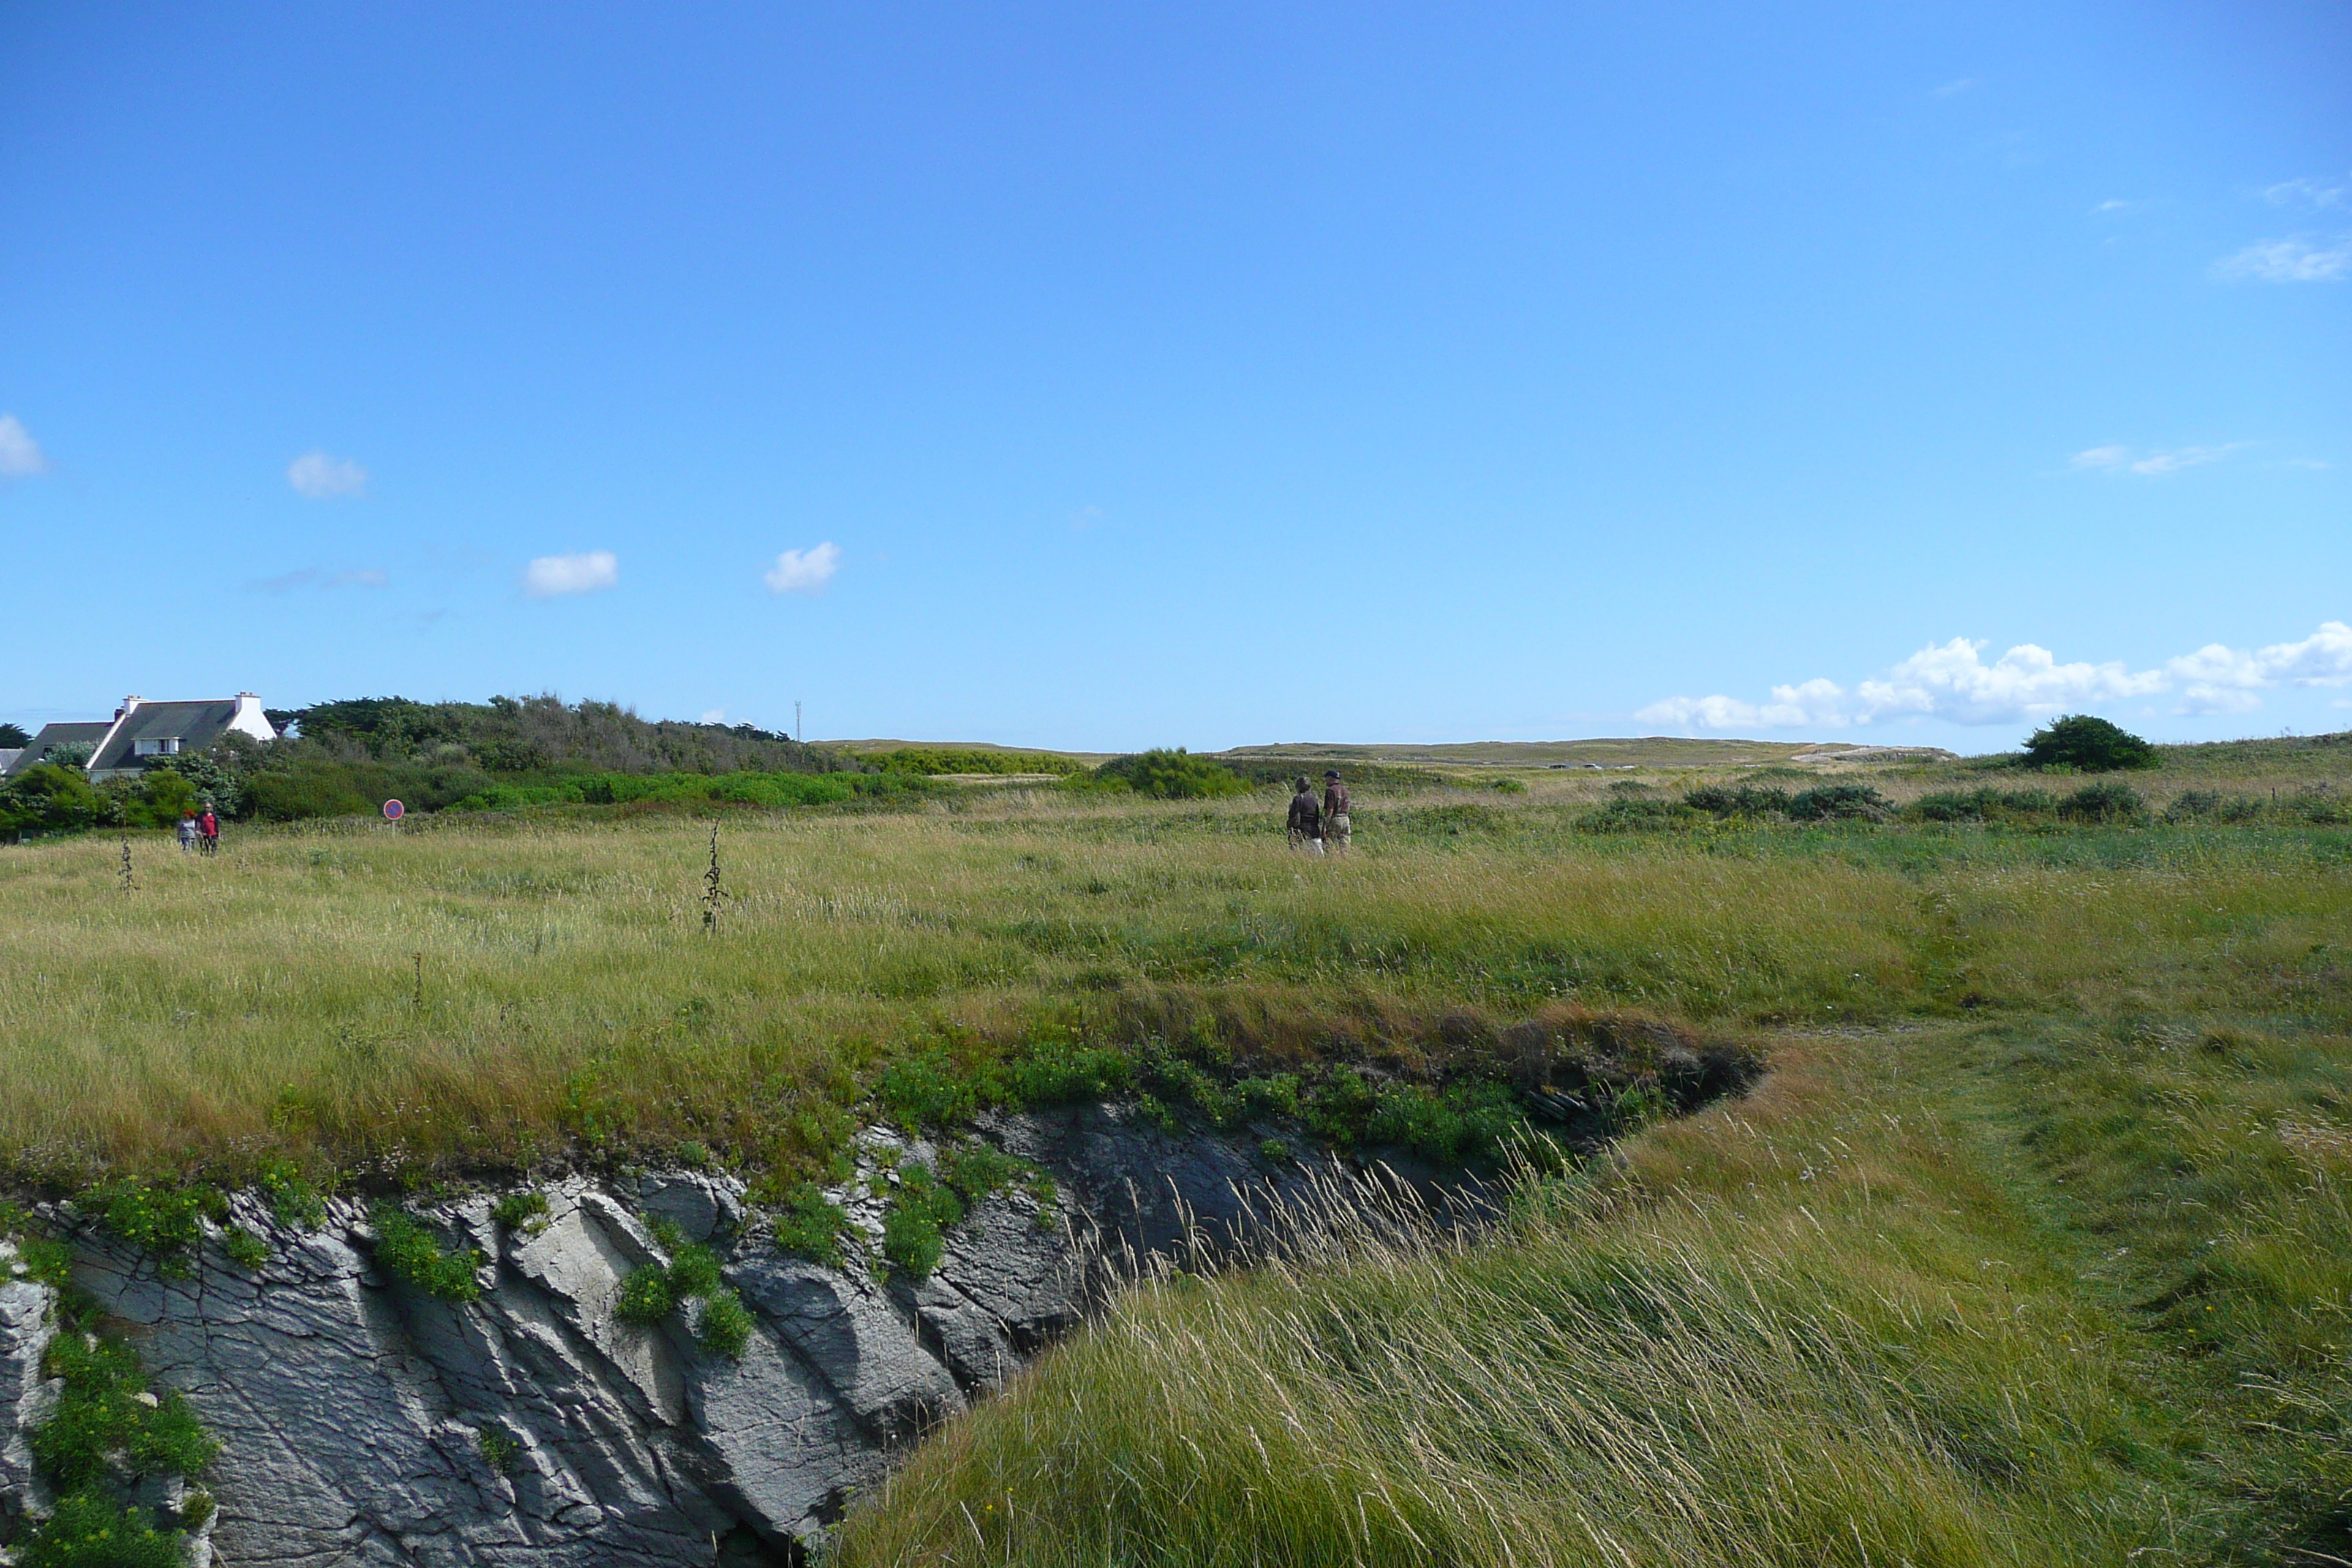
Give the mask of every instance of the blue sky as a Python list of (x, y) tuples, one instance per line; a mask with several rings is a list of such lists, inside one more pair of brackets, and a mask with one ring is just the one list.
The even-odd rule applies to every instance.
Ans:
[(0, 718), (83, 717), (119, 700), (258, 689), (272, 706), (366, 694), (470, 698), (543, 690), (783, 728), (803, 700), (809, 732), (1110, 747), (1693, 732), (2005, 746), (2047, 712), (2089, 708), (2167, 739), (2352, 728), (2352, 10), (2331, 4), (1653, 6), (143, 6), (17, 0), (0, 25)]

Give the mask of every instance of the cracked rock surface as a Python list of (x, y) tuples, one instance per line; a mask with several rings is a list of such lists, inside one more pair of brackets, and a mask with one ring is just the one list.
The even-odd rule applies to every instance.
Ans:
[[(942, 1263), (926, 1279), (877, 1281), (861, 1262), (832, 1269), (780, 1251), (731, 1177), (664, 1171), (619, 1185), (575, 1176), (542, 1187), (549, 1210), (526, 1228), (494, 1224), (489, 1195), (416, 1213), (450, 1246), (481, 1249), (480, 1298), (453, 1304), (394, 1282), (374, 1268), (363, 1207), (334, 1202), (319, 1229), (288, 1227), (253, 1194), (233, 1199), (234, 1220), (268, 1242), (270, 1258), (256, 1272), (229, 1264), (214, 1237), (181, 1279), (59, 1208), (47, 1215), (77, 1247), (77, 1275), (162, 1386), (181, 1390), (223, 1447), (204, 1482), (219, 1504), (205, 1546), (221, 1568), (414, 1564), (603, 1568), (792, 1561), (931, 1423), (954, 1413), (1079, 1319), (1107, 1256), (1163, 1252), (1249, 1228), (1256, 1202), (1313, 1179), (1306, 1165), (1275, 1169), (1252, 1138), (1164, 1137), (1110, 1106), (989, 1120), (983, 1135), (1054, 1174), (1053, 1206), (1019, 1184), (990, 1195), (946, 1234)], [(26, 1438), (56, 1395), (40, 1371), (55, 1293), (0, 1268), (0, 1527), (49, 1507)], [(667, 1261), (654, 1221), (712, 1245), (755, 1325), (740, 1358), (701, 1348), (682, 1312), (650, 1326), (624, 1321), (614, 1309), (631, 1269)], [(838, 1195), (856, 1229), (877, 1237), (895, 1170), (935, 1157), (929, 1145), (871, 1131), (860, 1139), (859, 1179)]]

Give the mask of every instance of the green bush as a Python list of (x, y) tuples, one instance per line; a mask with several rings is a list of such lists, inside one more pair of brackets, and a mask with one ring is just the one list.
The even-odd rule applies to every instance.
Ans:
[(1373, 1142), (1400, 1144), (1435, 1161), (1493, 1157), (1523, 1119), (1511, 1089), (1498, 1082), (1456, 1085), (1436, 1093), (1416, 1085), (1395, 1088), (1381, 1096), (1367, 1124), (1365, 1136)]
[(2054, 811), (2056, 797), (2042, 790), (2004, 791), (1985, 785), (1973, 790), (1930, 793), (1913, 802), (1904, 812), (1913, 820), (1927, 822), (1997, 821), (2027, 818)]
[(865, 754), (860, 760), (888, 771), (923, 775), (955, 774), (1044, 774), (1070, 775), (1087, 773), (1086, 763), (1059, 753), (1006, 752), (950, 748), (903, 748), (887, 752)]
[(2088, 784), (2066, 796), (2058, 805), (2059, 815), (2071, 820), (2101, 823), (2140, 821), (2147, 815), (2145, 802), (2137, 791), (2123, 784), (2112, 782)]
[(79, 771), (43, 762), (0, 786), (0, 833), (71, 832), (84, 830), (100, 824), (108, 814), (108, 803)]
[(1574, 826), (1581, 831), (1598, 833), (1655, 831), (1685, 826), (1701, 820), (1700, 813), (1682, 802), (1641, 797), (1631, 794), (1613, 797), (1601, 805), (1579, 816)]
[(885, 1070), (877, 1080), (876, 1092), (882, 1104), (899, 1123), (909, 1128), (953, 1126), (970, 1119), (982, 1105), (981, 1089), (971, 1075), (961, 1068), (944, 1050), (930, 1050), (901, 1059)]
[(477, 1272), (482, 1260), (480, 1253), (471, 1247), (446, 1253), (430, 1232), (412, 1216), (389, 1205), (379, 1205), (372, 1211), (371, 1222), (377, 1235), (374, 1255), (376, 1263), (391, 1278), (436, 1298), (455, 1302), (469, 1302), (478, 1298), (480, 1287)]
[(1873, 787), (1854, 784), (1822, 784), (1796, 795), (1790, 801), (1786, 811), (1792, 820), (1808, 821), (1845, 820), (1850, 819), (1882, 820), (1890, 813), (1890, 804)]
[(1122, 784), (1135, 793), (1155, 798), (1210, 798), (1244, 794), (1252, 786), (1232, 769), (1208, 759), (1192, 756), (1183, 748), (1150, 750), (1141, 753), (1116, 758), (1095, 770), (1094, 778), (1104, 784)]
[(1685, 805), (1720, 818), (1786, 815), (1790, 804), (1789, 793), (1779, 788), (1744, 783), (1728, 786), (1706, 786), (1688, 792), (1684, 798)]
[(2160, 757), (2154, 745), (2100, 717), (2071, 714), (2055, 720), (2036, 731), (2027, 742), (2021, 759), (2023, 766), (2037, 769), (2062, 767), (2090, 773), (2154, 768), (2160, 765)]

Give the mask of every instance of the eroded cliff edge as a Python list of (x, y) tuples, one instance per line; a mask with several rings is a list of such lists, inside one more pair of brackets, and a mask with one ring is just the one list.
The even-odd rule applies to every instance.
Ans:
[[(193, 1533), (194, 1563), (318, 1568), (341, 1564), (658, 1565), (787, 1561), (921, 1432), (1077, 1321), (1090, 1292), (1120, 1259), (1246, 1232), (1265, 1205), (1353, 1174), (1336, 1155), (1272, 1158), (1257, 1141), (1202, 1131), (1175, 1138), (1118, 1106), (1093, 1105), (984, 1120), (988, 1142), (1054, 1175), (1052, 1198), (1017, 1183), (988, 1194), (945, 1233), (940, 1263), (920, 1279), (826, 1267), (787, 1254), (730, 1177), (672, 1170), (622, 1183), (575, 1176), (543, 1186), (547, 1207), (526, 1226), (498, 1223), (489, 1194), (413, 1213), (481, 1258), (476, 1300), (452, 1302), (399, 1283), (378, 1265), (368, 1210), (331, 1202), (320, 1226), (288, 1226), (255, 1194), (233, 1197), (227, 1222), (263, 1238), (269, 1257), (251, 1268), (223, 1257), (219, 1225), (183, 1268), (168, 1269), (58, 1205), (42, 1216), (75, 1247), (74, 1277), (163, 1389), (179, 1391), (222, 1446), (202, 1480), (214, 1503)], [(58, 1398), (42, 1357), (58, 1327), (55, 1290), (22, 1275), (0, 1284), (0, 1520), (49, 1507), (26, 1440)], [(671, 1260), (662, 1237), (709, 1245), (752, 1322), (739, 1355), (714, 1354), (677, 1313), (648, 1325), (619, 1311), (625, 1280)], [(889, 1184), (935, 1158), (932, 1148), (877, 1129), (860, 1137), (858, 1179), (842, 1194), (853, 1225), (879, 1237)], [(179, 1509), (180, 1481), (137, 1482), (131, 1500)], [(1470, 1177), (1423, 1171), (1418, 1181), (1444, 1202)]]

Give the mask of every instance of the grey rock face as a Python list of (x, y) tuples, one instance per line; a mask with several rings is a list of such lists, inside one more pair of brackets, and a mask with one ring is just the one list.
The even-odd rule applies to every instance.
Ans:
[[(989, 1122), (986, 1136), (1054, 1173), (1055, 1202), (1017, 1187), (990, 1195), (946, 1235), (943, 1262), (929, 1278), (877, 1283), (859, 1263), (837, 1271), (781, 1253), (731, 1179), (671, 1171), (616, 1190), (577, 1177), (546, 1187), (548, 1213), (521, 1230), (495, 1226), (483, 1198), (425, 1215), (448, 1244), (482, 1249), (479, 1300), (457, 1305), (397, 1283), (377, 1270), (362, 1209), (339, 1203), (318, 1231), (289, 1229), (253, 1196), (236, 1199), (234, 1220), (268, 1241), (270, 1260), (248, 1274), (207, 1244), (191, 1278), (175, 1279), (91, 1228), (75, 1229), (78, 1282), (95, 1294), (161, 1385), (181, 1390), (224, 1447), (205, 1483), (219, 1502), (207, 1549), (222, 1568), (414, 1564), (646, 1568), (790, 1560), (838, 1516), (849, 1491), (879, 1479), (896, 1453), (1078, 1321), (1107, 1255), (1188, 1246), (1188, 1223), (1238, 1235), (1251, 1224), (1250, 1188), (1263, 1196), (1306, 1179), (1299, 1167), (1276, 1173), (1241, 1139), (1169, 1139), (1101, 1106)], [(39, 1373), (55, 1293), (17, 1277), (0, 1257), (0, 1523), (48, 1508), (25, 1440), (55, 1395)], [(712, 1354), (690, 1332), (691, 1310), (649, 1326), (623, 1321), (615, 1308), (631, 1270), (667, 1260), (649, 1222), (658, 1219), (716, 1248), (755, 1326), (740, 1358)], [(871, 1193), (929, 1146), (868, 1133), (858, 1182), (841, 1194), (855, 1226), (878, 1237), (884, 1204)]]

